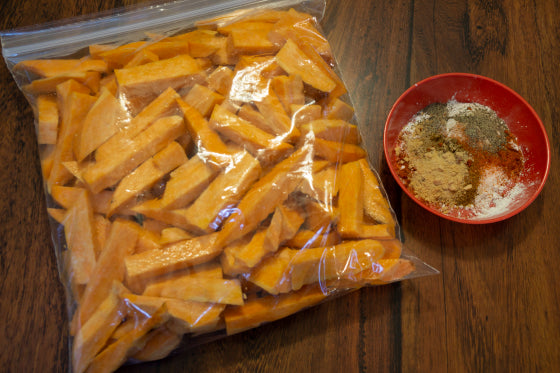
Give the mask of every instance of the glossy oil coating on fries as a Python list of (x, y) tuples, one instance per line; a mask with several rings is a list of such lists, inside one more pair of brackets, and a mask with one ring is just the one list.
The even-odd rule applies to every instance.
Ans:
[(153, 36), (124, 45), (91, 45), (87, 56), (74, 59), (30, 60), (17, 63), (13, 73), (31, 78), (21, 86), (35, 110), (41, 161), (49, 203), (49, 212), (63, 234), (60, 250), (62, 277), (71, 294), (73, 367), (76, 372), (109, 372), (127, 361), (148, 361), (163, 358), (179, 346), (183, 340), (206, 334), (229, 335), (287, 316), (338, 294), (365, 286), (397, 281), (415, 272), (414, 262), (403, 256), (396, 221), (377, 178), (368, 163), (344, 84), (338, 75), (330, 47), (312, 16), (294, 9), (243, 11), (198, 23), (198, 28), (170, 36)]

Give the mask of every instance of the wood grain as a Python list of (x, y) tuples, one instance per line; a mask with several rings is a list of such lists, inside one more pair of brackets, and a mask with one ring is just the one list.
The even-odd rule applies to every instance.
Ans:
[[(159, 362), (120, 368), (122, 372), (194, 371), (199, 372), (428, 372), (560, 372), (560, 272), (556, 269), (560, 260), (559, 240), (560, 231), (558, 155), (560, 144), (560, 5), (557, 1), (461, 0), (443, 2), (435, 0), (370, 0), (329, 1), (322, 27), (331, 42), (353, 102), (372, 164), (377, 168), (399, 220), (405, 245), (410, 251), (439, 270), (440, 274), (382, 287), (364, 289), (252, 331), (198, 346)], [(520, 214), (505, 221), (484, 226), (463, 225), (446, 221), (423, 210), (401, 192), (388, 171), (382, 147), (384, 121), (394, 102), (407, 87), (431, 75), (454, 71), (485, 75), (511, 87), (531, 104), (543, 121), (551, 141), (552, 169), (546, 186), (536, 201)], [(0, 110), (4, 122), (0, 126), (0, 307), (0, 372), (68, 372), (67, 321), (63, 289), (59, 282), (46, 211), (31, 110), (3, 63), (0, 67)], [(0, 6), (0, 29), (31, 25), (147, 1), (25, 0), (4, 0)]]

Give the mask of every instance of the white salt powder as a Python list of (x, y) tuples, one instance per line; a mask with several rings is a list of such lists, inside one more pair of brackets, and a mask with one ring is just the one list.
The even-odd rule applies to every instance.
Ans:
[(489, 112), (493, 111), (489, 107), (476, 103), (463, 103), (452, 100), (447, 102), (447, 109), (449, 117), (455, 117), (459, 115), (472, 115), (473, 109), (477, 109), (484, 110)]
[(522, 183), (513, 183), (505, 174), (501, 168), (490, 168), (485, 170), (481, 178), (474, 204), (473, 210), (477, 219), (489, 218), (503, 214), (508, 212), (511, 208), (527, 190), (527, 186)]

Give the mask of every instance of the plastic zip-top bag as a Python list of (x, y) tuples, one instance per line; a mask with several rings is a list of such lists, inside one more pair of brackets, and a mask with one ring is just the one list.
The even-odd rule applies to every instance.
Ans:
[(3, 54), (12, 75), (34, 109), (41, 164), (60, 278), (66, 289), (70, 326), (71, 359), (74, 372), (114, 371), (123, 364), (160, 359), (178, 349), (247, 330), (281, 318), (361, 287), (379, 285), (437, 272), (402, 249), (398, 224), (377, 175), (368, 163), (347, 90), (339, 74), (329, 43), (318, 26), (325, 6), (323, 1), (217, 0), (162, 3), (1, 33)]

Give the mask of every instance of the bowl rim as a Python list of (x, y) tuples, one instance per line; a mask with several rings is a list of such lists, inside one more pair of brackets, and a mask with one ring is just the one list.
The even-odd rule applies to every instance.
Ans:
[[(402, 190), (415, 202), (420, 206), (430, 212), (442, 218), (456, 222), (468, 224), (486, 224), (493, 223), (505, 220), (519, 213), (528, 207), (539, 195), (544, 187), (550, 171), (551, 159), (549, 138), (547, 134), (546, 129), (540, 117), (531, 105), (519, 94), (504, 84), (490, 78), (477, 74), (457, 72), (452, 72), (434, 75), (421, 80), (413, 84), (402, 93), (397, 99), (393, 105), (386, 119), (383, 135), (383, 142), (384, 154), (390, 171), (393, 177)], [(507, 91), (514, 96), (529, 110), (531, 114), (536, 120), (539, 129), (544, 139), (546, 158), (546, 164), (543, 175), (536, 190), (532, 194), (524, 203), (515, 209), (507, 213), (492, 218), (480, 219), (469, 219), (446, 215), (422, 202), (404, 185), (395, 171), (390, 159), (388, 139), (388, 129), (389, 123), (400, 103), (403, 99), (420, 86), (434, 80), (450, 78), (452, 77), (458, 77), (484, 80), (501, 88)]]

